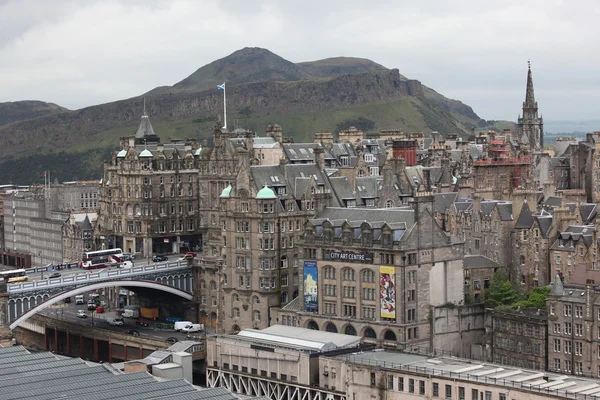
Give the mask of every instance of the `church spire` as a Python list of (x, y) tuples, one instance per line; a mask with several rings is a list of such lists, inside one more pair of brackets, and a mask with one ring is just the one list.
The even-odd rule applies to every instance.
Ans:
[(527, 76), (526, 95), (524, 106), (525, 107), (535, 107), (535, 100), (533, 83), (532, 79), (531, 64), (529, 60), (528, 62), (528, 72)]

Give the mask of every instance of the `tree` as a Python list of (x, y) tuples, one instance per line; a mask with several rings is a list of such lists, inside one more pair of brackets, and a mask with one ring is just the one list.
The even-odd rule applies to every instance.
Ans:
[(511, 305), (519, 299), (519, 295), (510, 282), (505, 272), (500, 270), (495, 273), (489, 288), (485, 290), (486, 306), (492, 308), (505, 305)]
[(546, 302), (547, 296), (551, 289), (549, 286), (545, 286), (543, 287), (537, 287), (532, 290), (528, 295), (527, 299), (519, 301), (513, 304), (513, 308), (530, 309), (544, 309), (546, 306)]

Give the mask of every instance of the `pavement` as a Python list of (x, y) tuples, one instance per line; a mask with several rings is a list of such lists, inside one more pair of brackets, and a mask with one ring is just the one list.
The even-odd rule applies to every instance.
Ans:
[[(157, 329), (149, 327), (136, 326), (134, 319), (124, 319), (124, 325), (120, 326), (114, 326), (109, 324), (105, 319), (117, 316), (117, 312), (112, 311), (98, 314), (98, 313), (87, 310), (87, 304), (81, 305), (77, 305), (73, 303), (63, 303), (61, 308), (50, 308), (40, 311), (40, 314), (50, 317), (66, 321), (77, 325), (86, 326), (94, 326), (103, 329), (121, 333), (126, 333), (131, 329), (138, 331), (142, 337), (159, 340), (164, 340), (169, 337), (175, 337), (180, 341), (187, 340), (187, 335), (175, 331), (171, 329)], [(77, 310), (84, 309), (88, 317), (82, 318), (77, 317)]]

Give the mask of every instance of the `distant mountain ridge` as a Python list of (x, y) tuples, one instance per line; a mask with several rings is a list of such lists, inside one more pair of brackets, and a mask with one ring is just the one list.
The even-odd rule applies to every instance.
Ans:
[[(133, 134), (141, 118), (145, 96), (146, 108), (156, 132), (162, 139), (195, 137), (200, 140), (210, 138), (213, 127), (222, 114), (222, 93), (215, 88), (217, 84), (227, 82), (228, 120), (230, 129), (240, 126), (262, 132), (269, 123), (277, 122), (283, 127), (285, 135), (291, 136), (297, 141), (311, 140), (314, 132), (333, 131), (338, 124), (361, 117), (372, 120), (377, 129), (394, 128), (411, 131), (469, 134), (477, 127), (485, 127), (486, 123), (467, 105), (457, 100), (449, 99), (416, 80), (406, 78), (396, 69), (389, 69), (367, 59), (340, 57), (295, 64), (265, 49), (246, 48), (204, 66), (174, 85), (156, 88), (141, 96), (73, 111), (65, 111), (0, 127), (0, 158), (0, 177), (4, 171), (13, 182), (28, 183), (43, 170), (52, 170), (59, 179), (71, 180), (76, 170), (80, 179), (94, 178), (93, 173), (100, 177), (102, 166), (89, 166), (88, 156), (73, 159), (69, 165), (60, 162), (60, 157), (51, 165), (39, 166), (39, 173), (27, 165), (41, 163), (39, 153), (50, 154), (64, 150), (70, 153), (99, 155), (118, 147), (119, 137)], [(48, 164), (53, 157), (45, 157), (43, 162)]]
[(46, 115), (53, 114), (69, 110), (53, 103), (49, 103), (41, 101), (30, 100), (25, 101), (6, 102), (0, 103), (0, 126), (9, 124), (18, 121), (41, 117)]

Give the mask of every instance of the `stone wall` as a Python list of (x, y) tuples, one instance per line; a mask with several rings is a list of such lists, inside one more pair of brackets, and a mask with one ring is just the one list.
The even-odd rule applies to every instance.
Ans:
[(485, 317), (485, 307), (481, 304), (476, 305), (466, 305), (451, 307), (431, 307), (431, 332), (432, 348), (437, 352), (444, 352), (455, 356), (480, 359), (482, 356), (481, 347), (483, 344), (483, 337), (485, 333), (484, 321)]

